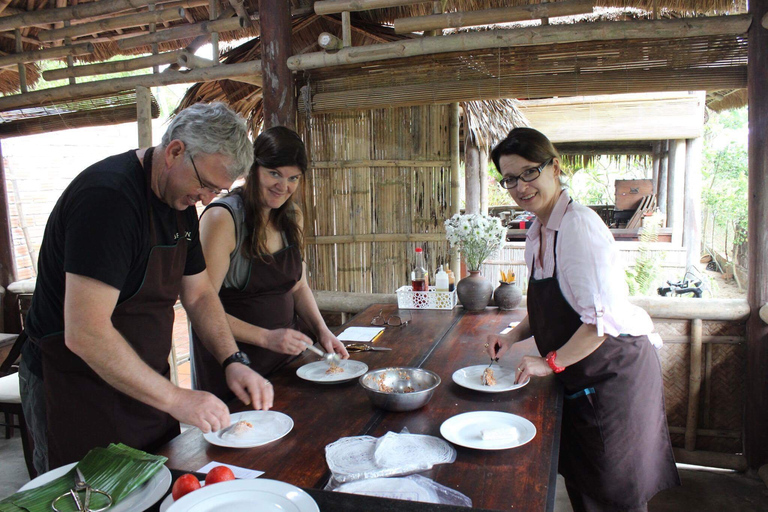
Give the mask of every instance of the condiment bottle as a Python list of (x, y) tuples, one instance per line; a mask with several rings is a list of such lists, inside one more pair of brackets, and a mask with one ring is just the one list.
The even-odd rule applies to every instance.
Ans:
[(422, 248), (418, 247), (415, 250), (416, 254), (414, 262), (414, 267), (412, 273), (412, 287), (413, 291), (428, 291), (427, 277), (427, 273), (424, 262), (423, 252)]
[(442, 266), (440, 266), (435, 276), (435, 287), (436, 291), (441, 292), (449, 292), (449, 279), (448, 274), (444, 271)]
[(448, 291), (452, 292), (455, 288), (455, 277), (454, 273), (450, 269), (448, 265), (447, 266), (446, 264), (445, 269), (448, 275), (449, 283)]

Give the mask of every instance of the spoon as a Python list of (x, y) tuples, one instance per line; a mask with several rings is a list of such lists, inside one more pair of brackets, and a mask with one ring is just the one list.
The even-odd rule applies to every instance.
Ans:
[(328, 353), (324, 352), (313, 345), (308, 344), (307, 348), (311, 351), (323, 358), (324, 361), (330, 366), (337, 366), (341, 360), (339, 355), (335, 353)]

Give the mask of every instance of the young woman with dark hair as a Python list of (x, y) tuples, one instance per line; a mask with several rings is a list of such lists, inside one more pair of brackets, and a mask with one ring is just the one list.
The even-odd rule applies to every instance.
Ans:
[[(310, 329), (326, 352), (336, 352), (346, 359), (348, 355), (342, 343), (333, 335), (324, 322), (307, 282), (305, 267), (302, 260), (303, 240), (303, 217), (292, 197), (299, 187), (308, 167), (305, 147), (297, 133), (285, 127), (273, 127), (261, 133), (254, 143), (254, 163), (243, 186), (232, 191), (220, 200), (214, 202), (203, 212), (200, 222), (201, 242), (211, 280), (220, 297), (239, 348), (249, 357), (252, 368), (265, 377), (305, 350), (314, 341), (298, 330), (298, 318)], [(209, 391), (225, 399), (231, 398), (221, 366), (204, 347), (193, 339), (193, 384), (195, 388)]]

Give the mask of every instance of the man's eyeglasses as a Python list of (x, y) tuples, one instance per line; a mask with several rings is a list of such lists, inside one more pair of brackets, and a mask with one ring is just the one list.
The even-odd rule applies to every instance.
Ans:
[(373, 317), (370, 324), (374, 326), (403, 326), (408, 323), (408, 319), (405, 319), (400, 316), (396, 315), (392, 315), (385, 318), (383, 315), (383, 308), (378, 314)]
[(511, 189), (515, 188), (520, 180), (527, 183), (536, 180), (540, 175), (544, 168), (546, 168), (555, 158), (550, 158), (539, 166), (525, 170), (518, 176), (508, 176), (499, 181), (500, 186), (505, 189)]
[(200, 185), (199, 189), (206, 189), (214, 195), (218, 195), (222, 193), (228, 193), (228, 189), (220, 189), (208, 186), (203, 182), (199, 173), (193, 158), (190, 154), (190, 159), (192, 163), (194, 171)]

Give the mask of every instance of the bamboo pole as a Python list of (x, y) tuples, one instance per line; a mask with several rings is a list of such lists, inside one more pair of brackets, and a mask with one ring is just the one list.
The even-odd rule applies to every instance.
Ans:
[[(367, 234), (333, 235), (325, 236), (305, 237), (307, 242), (319, 245), (380, 242), (411, 242), (434, 241), (444, 241), (446, 236), (442, 233), (384, 233), (380, 234), (372, 233)], [(342, 195), (348, 196), (350, 192), (346, 192)], [(345, 213), (350, 210), (344, 210)]]
[(166, 65), (177, 61), (183, 50), (177, 50), (160, 54), (119, 61), (87, 65), (45, 71), (42, 73), (44, 80), (51, 81), (71, 77), (91, 76), (130, 71), (152, 67), (158, 65)]
[(102, 0), (100, 1), (81, 4), (68, 7), (27, 12), (17, 15), (0, 18), (0, 31), (10, 30), (39, 24), (52, 23), (67, 20), (71, 20), (113, 14), (121, 10), (141, 8), (151, 4), (155, 0)]
[[(459, 182), (460, 176), (460, 114), (459, 103), (450, 103), (449, 115), (450, 165), (451, 213), (453, 215), (460, 213), (460, 186)], [(457, 250), (452, 250), (451, 259), (451, 266), (455, 274), (456, 282), (461, 279), (460, 264), (460, 256)]]
[(237, 64), (222, 65), (211, 68), (193, 70), (185, 72), (170, 70), (157, 74), (105, 80), (31, 92), (23, 95), (19, 94), (0, 98), (0, 111), (14, 109), (34, 105), (38, 106), (44, 104), (58, 101), (84, 98), (134, 89), (138, 86), (153, 87), (165, 85), (201, 82), (228, 79), (237, 81), (253, 79), (254, 75), (259, 75), (261, 68), (261, 61), (256, 60)]
[(138, 148), (148, 148), (152, 146), (152, 131), (151, 100), (151, 93), (149, 88), (142, 86), (137, 86), (136, 91), (137, 125), (138, 125)]
[(354, 12), (392, 7), (405, 6), (420, 3), (426, 3), (432, 0), (324, 0), (324, 1), (315, 1), (314, 6), (315, 13), (319, 15), (336, 14), (344, 12)]
[(146, 25), (150, 23), (160, 23), (177, 20), (184, 18), (184, 9), (180, 7), (175, 9), (166, 9), (155, 11), (151, 11), (105, 19), (58, 29), (43, 31), (38, 32), (38, 38), (44, 42), (62, 40), (67, 37), (78, 37), (96, 34), (107, 31)]
[(336, 36), (327, 32), (322, 32), (318, 37), (318, 45), (326, 51), (331, 50), (339, 50), (344, 46), (343, 41)]
[(125, 50), (148, 45), (155, 43), (159, 43), (181, 39), (191, 38), (206, 34), (211, 34), (215, 32), (234, 31), (239, 30), (245, 27), (245, 21), (238, 17), (226, 18), (228, 19), (209, 21), (187, 25), (178, 26), (151, 34), (142, 35), (134, 38), (124, 39), (118, 42), (118, 46), (121, 50)]
[(702, 319), (692, 319), (691, 324), (690, 365), (689, 382), (688, 407), (687, 415), (685, 437), (685, 449), (691, 451), (695, 450), (696, 442), (696, 432), (698, 424), (699, 405), (702, 377)]
[[(465, 138), (465, 149), (464, 153), (465, 157), (465, 212), (468, 214), (475, 214), (480, 212), (480, 151), (476, 144), (472, 143), (469, 138)], [(465, 133), (468, 128), (465, 121)]]
[[(26, 75), (26, 69), (24, 63), (17, 63), (18, 70), (20, 89), (21, 93), (25, 93), (28, 92), (27, 86)], [(21, 34), (19, 29), (14, 29), (15, 43), (15, 50), (17, 54), (23, 53), (23, 49), (22, 45)]]
[(684, 217), (683, 206), (683, 202), (685, 175), (686, 139), (670, 140), (668, 176), (669, 184), (667, 203), (667, 225), (672, 228), (672, 243), (678, 246), (682, 245), (683, 232), (684, 228), (683, 221)]
[[(219, 35), (218, 31), (213, 31), (211, 34), (211, 58), (218, 66), (220, 57), (219, 48)], [(209, 11), (209, 19), (213, 22), (217, 20), (218, 16), (218, 0), (211, 0), (208, 7)], [(243, 19), (238, 16), (237, 18), (240, 20), (240, 27), (244, 28), (250, 24), (250, 20)]]
[(345, 11), (341, 13), (342, 15), (342, 41), (343, 47), (351, 47), (351, 19), (349, 11)]
[(522, 21), (550, 17), (566, 16), (591, 13), (594, 5), (594, 0), (567, 0), (562, 2), (546, 3), (463, 12), (456, 12), (396, 19), (394, 25), (395, 33), (405, 33), (483, 25)]
[(602, 22), (572, 25), (559, 25), (455, 34), (437, 37), (430, 37), (357, 47), (345, 48), (334, 54), (316, 52), (293, 56), (288, 59), (288, 66), (293, 70), (304, 70), (425, 55), (515, 46), (524, 46), (592, 41), (619, 41), (637, 39), (647, 40), (722, 35), (738, 35), (746, 33), (751, 21), (750, 15), (692, 18), (651, 21)]
[(450, 165), (450, 161), (442, 160), (341, 160), (337, 161), (317, 161), (310, 163), (313, 168), (330, 168), (334, 169), (351, 168), (389, 167), (444, 167)]
[(702, 466), (715, 467), (731, 469), (741, 472), (745, 472), (748, 468), (746, 458), (742, 455), (730, 454), (705, 451), (697, 451), (693, 452), (686, 450), (677, 448), (673, 448), (675, 461), (679, 463), (690, 464)]
[(197, 56), (193, 53), (186, 51), (181, 51), (176, 60), (179, 66), (191, 69), (196, 69), (212, 67), (217, 65), (214, 61)]
[(238, 16), (246, 20), (245, 28), (250, 28), (254, 26), (249, 14), (244, 4), (243, 0), (229, 0), (230, 6), (234, 9)]
[(90, 43), (82, 43), (74, 45), (50, 48), (39, 50), (11, 54), (0, 57), (0, 68), (10, 65), (19, 64), (76, 55), (83, 55), (93, 53), (95, 47)]
[(761, 23), (762, 27), (766, 29), (768, 29), (768, 13), (766, 13), (763, 17)]
[(759, 311), (759, 315), (761, 319), (762, 319), (764, 323), (768, 324), (768, 304), (764, 304), (760, 309)]
[[(702, 137), (687, 139), (686, 148), (685, 173), (683, 200), (683, 245), (686, 249), (686, 269), (700, 264), (701, 256), (701, 211), (702, 181), (702, 163), (703, 141)], [(706, 101), (702, 92), (702, 104)]]

